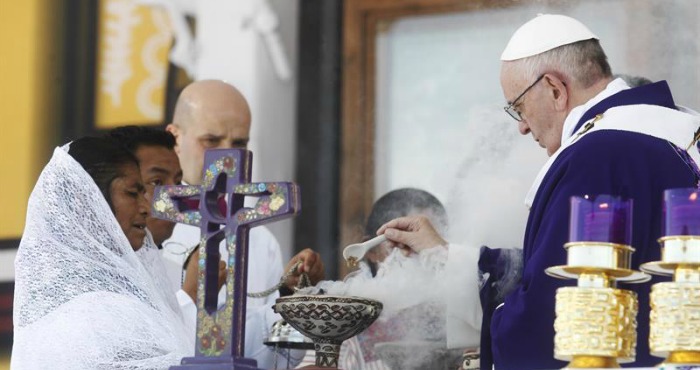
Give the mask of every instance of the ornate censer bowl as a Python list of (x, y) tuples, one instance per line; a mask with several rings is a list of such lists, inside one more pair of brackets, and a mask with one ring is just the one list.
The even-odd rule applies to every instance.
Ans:
[(356, 335), (364, 330), (375, 321), (381, 312), (383, 307), (382, 303), (374, 300), (359, 297), (319, 295), (294, 295), (277, 299), (273, 309), (282, 316), (284, 320), (304, 335), (312, 339), (316, 353), (316, 366), (337, 368), (340, 348), (342, 342)]

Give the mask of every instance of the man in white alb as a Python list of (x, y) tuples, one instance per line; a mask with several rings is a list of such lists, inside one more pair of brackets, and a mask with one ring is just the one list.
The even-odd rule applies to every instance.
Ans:
[[(201, 184), (204, 153), (207, 149), (245, 148), (249, 140), (251, 116), (247, 101), (235, 87), (222, 81), (206, 80), (192, 83), (183, 90), (177, 102), (172, 123), (165, 128), (176, 137), (175, 150), (182, 166), (184, 182), (192, 185)], [(193, 336), (195, 332), (196, 314), (196, 279), (183, 277), (183, 264), (187, 252), (200, 242), (200, 229), (189, 225), (177, 224), (171, 237), (163, 243), (166, 266), (183, 313)], [(283, 274), (283, 266), (279, 244), (269, 230), (264, 227), (250, 228), (249, 243), (248, 292), (259, 292), (276, 285)], [(279, 355), (263, 344), (273, 323), (281, 318), (270, 308), (280, 293), (275, 292), (265, 298), (248, 298), (246, 316), (245, 357), (257, 359), (259, 368), (271, 368), (275, 362), (286, 363), (286, 356), (275, 359)], [(301, 273), (306, 272), (313, 284), (324, 278), (324, 270), (320, 255), (309, 249), (305, 249), (290, 260), (284, 271), (288, 271), (299, 261), (303, 261), (301, 267), (286, 281), (280, 291), (288, 291), (295, 286)], [(303, 351), (292, 351), (291, 362), (299, 362), (303, 356)], [(226, 249), (221, 247), (222, 260), (229, 258)], [(223, 303), (226, 294), (222, 289), (219, 296), (219, 304)]]

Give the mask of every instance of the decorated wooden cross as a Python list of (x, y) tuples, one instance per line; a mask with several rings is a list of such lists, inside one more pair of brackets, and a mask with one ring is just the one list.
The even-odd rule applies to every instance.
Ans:
[[(159, 218), (200, 227), (201, 233), (199, 248), (199, 269), (197, 303), (197, 323), (195, 357), (184, 358), (180, 366), (170, 367), (174, 369), (257, 369), (256, 360), (244, 358), (244, 346), (248, 259), (248, 235), (250, 228), (296, 215), (300, 210), (300, 195), (298, 186), (289, 182), (273, 182), (251, 183), (252, 152), (241, 149), (208, 150), (205, 155), (202, 185), (156, 186), (153, 197), (152, 215)], [(224, 239), (228, 252), (226, 288), (226, 299), (222, 308), (218, 309), (218, 267), (220, 255), (219, 246)], [(246, 196), (255, 196), (259, 198), (253, 208), (243, 207)], [(192, 200), (198, 200), (198, 207), (191, 207)]]

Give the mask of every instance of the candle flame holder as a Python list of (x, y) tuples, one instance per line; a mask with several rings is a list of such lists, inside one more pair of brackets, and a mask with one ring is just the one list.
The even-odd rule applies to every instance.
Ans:
[(650, 297), (651, 308), (650, 321), (650, 349), (652, 355), (665, 358), (664, 364), (673, 364), (700, 365), (700, 307), (700, 236), (672, 236), (659, 239), (662, 246), (662, 261), (647, 263), (641, 266), (642, 270), (654, 275), (673, 276), (673, 282), (664, 282), (653, 285)]
[[(608, 200), (601, 203), (615, 213), (606, 214), (599, 210), (592, 213), (588, 198), (572, 197), (572, 208), (570, 242), (563, 245), (567, 252), (567, 264), (546, 269), (548, 275), (562, 279), (577, 279), (577, 286), (558, 288), (556, 296), (555, 342), (554, 357), (569, 362), (566, 368), (574, 369), (589, 368), (617, 368), (621, 362), (630, 362), (634, 360), (636, 348), (636, 334), (638, 305), (636, 292), (615, 288), (617, 282), (636, 283), (646, 282), (650, 279), (649, 275), (631, 269), (631, 256), (635, 249), (628, 245), (631, 234), (628, 230), (631, 226), (631, 200), (622, 203), (622, 208), (609, 207), (618, 199), (599, 195), (598, 203), (602, 199)], [(582, 220), (591, 220), (593, 215), (604, 222), (582, 222)], [(580, 225), (595, 225), (595, 229), (588, 229)], [(601, 241), (606, 239), (616, 242)]]
[(700, 365), (700, 300), (700, 190), (695, 188), (669, 189), (664, 192), (664, 236), (658, 240), (661, 246), (661, 260), (644, 264), (640, 268), (651, 274), (665, 276), (673, 276), (673, 282), (664, 282), (653, 285), (650, 297), (651, 308), (650, 319), (650, 333), (649, 342), (652, 355), (665, 358), (664, 365)]

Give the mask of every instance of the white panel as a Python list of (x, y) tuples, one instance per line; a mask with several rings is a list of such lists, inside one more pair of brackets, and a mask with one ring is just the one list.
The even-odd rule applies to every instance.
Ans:
[[(251, 25), (251, 15), (258, 13), (261, 6), (267, 3), (278, 18), (279, 24), (275, 34), (280, 37), (282, 47), (291, 64), (291, 70), (296, 72), (298, 1), (282, 0), (247, 0), (243, 1), (217, 0), (200, 0), (197, 4), (198, 58), (196, 79), (221, 79), (236, 85), (247, 98), (252, 114), (251, 139), (248, 147), (253, 153), (253, 181), (294, 181), (295, 170), (296, 136), (295, 116), (296, 81), (293, 77), (289, 80), (280, 79), (276, 73), (262, 33)], [(281, 244), (284, 261), (290, 258), (293, 251), (293, 219), (267, 225)]]
[(0, 250), (0, 282), (14, 281), (14, 261), (17, 253), (17, 249), (11, 249), (7, 250)]

